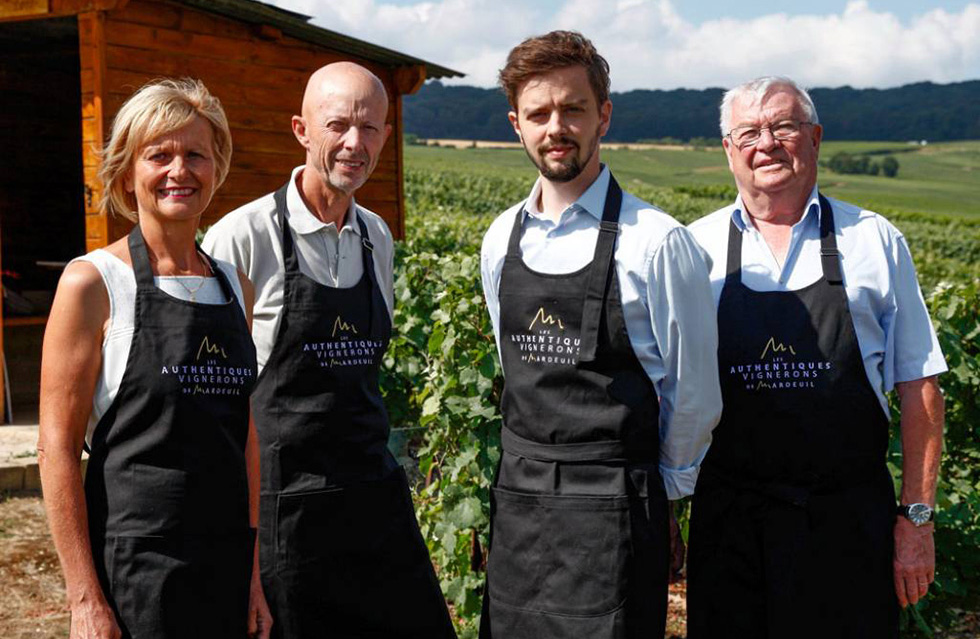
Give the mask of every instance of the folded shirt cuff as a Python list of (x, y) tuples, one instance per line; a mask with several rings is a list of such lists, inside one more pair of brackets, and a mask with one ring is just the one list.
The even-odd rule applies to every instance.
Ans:
[(700, 467), (696, 465), (681, 469), (676, 469), (660, 466), (660, 470), (663, 480), (667, 496), (669, 500), (677, 500), (692, 495), (694, 491), (698, 476)]

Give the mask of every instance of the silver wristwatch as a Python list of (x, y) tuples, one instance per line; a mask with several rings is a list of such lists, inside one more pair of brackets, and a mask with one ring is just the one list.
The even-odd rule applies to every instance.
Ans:
[(906, 505), (899, 505), (897, 513), (910, 521), (914, 525), (918, 527), (922, 526), (934, 520), (934, 509), (928, 505), (923, 503), (913, 503)]

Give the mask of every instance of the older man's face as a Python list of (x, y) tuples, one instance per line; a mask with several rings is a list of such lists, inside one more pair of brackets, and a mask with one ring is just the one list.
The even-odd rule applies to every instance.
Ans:
[[(741, 193), (750, 197), (760, 195), (774, 196), (781, 193), (801, 198), (812, 189), (816, 181), (818, 152), (823, 130), (819, 125), (802, 125), (798, 135), (790, 139), (776, 140), (768, 129), (763, 130), (757, 144), (739, 149), (728, 136), (723, 139), (729, 165)], [(790, 90), (776, 89), (761, 101), (750, 95), (741, 96), (733, 102), (729, 129), (744, 126), (766, 127), (785, 120), (806, 121), (805, 113), (795, 93)]]
[(329, 188), (350, 195), (367, 181), (376, 165), (391, 128), (386, 122), (387, 99), (368, 79), (353, 76), (345, 83), (337, 82), (324, 89), (316, 106), (306, 123), (308, 162)]

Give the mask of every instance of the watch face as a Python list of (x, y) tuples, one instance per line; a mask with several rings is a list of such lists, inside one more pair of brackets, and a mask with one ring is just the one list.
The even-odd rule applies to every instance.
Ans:
[(932, 510), (927, 504), (916, 503), (909, 506), (908, 513), (908, 519), (917, 526), (925, 524), (929, 522)]

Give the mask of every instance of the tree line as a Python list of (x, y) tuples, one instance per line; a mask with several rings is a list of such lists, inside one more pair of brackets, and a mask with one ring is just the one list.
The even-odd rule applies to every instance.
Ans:
[[(917, 83), (889, 89), (818, 88), (809, 90), (828, 134), (833, 140), (938, 141), (980, 138), (980, 80), (949, 84)], [(632, 142), (668, 137), (687, 141), (696, 138), (718, 138), (718, 106), (724, 91), (720, 87), (700, 90), (637, 90), (613, 94), (614, 117), (606, 140), (610, 142)], [(512, 141), (516, 138), (506, 118), (508, 106), (502, 91), (465, 86), (447, 86), (436, 80), (425, 84), (417, 94), (403, 97), (404, 130), (421, 138), (451, 138), (481, 140)]]

